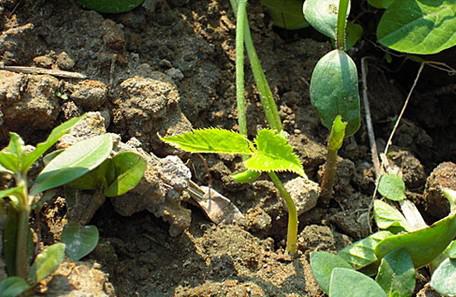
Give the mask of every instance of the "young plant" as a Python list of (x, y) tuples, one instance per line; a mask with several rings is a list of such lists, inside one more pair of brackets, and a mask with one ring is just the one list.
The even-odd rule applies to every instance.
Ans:
[(358, 87), (358, 75), (355, 63), (344, 51), (346, 46), (346, 22), (349, 5), (348, 0), (325, 0), (307, 0), (303, 7), (304, 14), (308, 22), (322, 33), (335, 40), (337, 48), (324, 56), (319, 60), (314, 69), (311, 77), (310, 92), (311, 103), (318, 111), (323, 125), (331, 130), (329, 137), (327, 159), (321, 183), (321, 197), (324, 202), (328, 203), (332, 195), (337, 159), (337, 153), (343, 143), (343, 139), (354, 134), (360, 127), (360, 101)]

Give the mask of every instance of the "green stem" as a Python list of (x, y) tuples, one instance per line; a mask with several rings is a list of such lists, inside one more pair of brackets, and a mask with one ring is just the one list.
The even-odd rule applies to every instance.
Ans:
[(240, 133), (247, 136), (247, 126), (246, 105), (245, 98), (244, 75), (244, 31), (246, 16), (246, 8), (247, 0), (241, 0), (239, 1), (236, 25), (236, 92), (236, 98), (238, 115), (238, 119), (239, 129)]
[(271, 172), (269, 176), (277, 189), (278, 189), (280, 196), (285, 200), (288, 210), (288, 221), (287, 240), (287, 244), (286, 249), (288, 253), (292, 255), (296, 254), (297, 250), (297, 244), (298, 222), (297, 210), (293, 200), (281, 181), (275, 173)]
[(332, 196), (333, 187), (335, 178), (337, 161), (337, 150), (328, 149), (327, 157), (321, 184), (321, 189), (320, 198), (323, 203), (328, 204)]
[(339, 2), (339, 6), (337, 22), (336, 35), (336, 44), (337, 48), (341, 50), (345, 50), (346, 32), (346, 22), (349, 3), (349, 0), (340, 0)]
[(28, 193), (26, 180), (21, 174), (16, 177), (17, 186), (23, 186), (23, 191), (18, 212), (18, 219), (16, 243), (16, 275), (22, 278), (27, 279), (29, 269), (28, 256), (29, 227), (29, 223), (30, 209)]

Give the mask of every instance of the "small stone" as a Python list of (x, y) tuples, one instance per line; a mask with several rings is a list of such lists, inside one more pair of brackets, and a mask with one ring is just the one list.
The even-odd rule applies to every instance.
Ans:
[(178, 81), (182, 80), (184, 77), (184, 75), (181, 70), (180, 70), (176, 68), (169, 68), (165, 73), (173, 79), (173, 80)]
[(93, 80), (85, 80), (78, 83), (74, 88), (74, 90), (70, 96), (70, 97), (76, 104), (80, 106), (85, 110), (95, 110), (99, 108), (106, 102), (107, 98), (108, 90), (107, 86), (103, 83), (99, 81)]
[(59, 68), (65, 70), (71, 70), (74, 66), (75, 65), (75, 61), (65, 52), (61, 52), (61, 53), (57, 55), (57, 59), (56, 62)]
[(33, 58), (33, 61), (36, 66), (46, 68), (51, 68), (54, 63), (54, 61), (51, 57), (47, 56), (40, 56)]
[(272, 219), (262, 208), (258, 207), (251, 209), (247, 212), (246, 217), (248, 223), (247, 224), (249, 228), (250, 229), (254, 231), (264, 231), (270, 228), (271, 227)]
[(103, 28), (104, 32), (103, 39), (105, 46), (113, 50), (120, 51), (124, 49), (126, 43), (125, 39), (125, 35), (122, 29), (113, 21), (109, 19), (108, 19), (103, 22)]
[(290, 194), (296, 205), (298, 216), (310, 210), (316, 206), (320, 193), (320, 189), (317, 183), (312, 181), (306, 177), (297, 177), (285, 183), (285, 187)]

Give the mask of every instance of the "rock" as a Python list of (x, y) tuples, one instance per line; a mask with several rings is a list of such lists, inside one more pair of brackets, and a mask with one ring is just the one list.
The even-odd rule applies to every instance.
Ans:
[(77, 105), (81, 107), (85, 110), (96, 110), (106, 103), (106, 99), (107, 101), (108, 90), (107, 86), (103, 83), (99, 81), (93, 80), (84, 80), (73, 86), (73, 90), (70, 97)]
[(108, 275), (103, 272), (100, 265), (96, 263), (84, 262), (73, 262), (65, 261), (60, 266), (47, 285), (47, 289), (46, 296), (53, 297), (77, 297), (86, 296), (109, 297), (114, 297), (116, 296), (114, 288), (108, 279)]
[(312, 225), (307, 225), (303, 230), (298, 236), (298, 249), (305, 253), (309, 253), (313, 251), (321, 250), (330, 251), (336, 251), (336, 240), (333, 232), (330, 228), (326, 226)]
[(247, 225), (248, 229), (256, 232), (263, 231), (267, 231), (270, 227), (271, 229), (272, 219), (263, 209), (259, 207), (256, 207), (252, 209), (249, 209), (246, 215)]
[(61, 52), (61, 53), (57, 55), (56, 62), (58, 67), (63, 70), (71, 70), (75, 65), (75, 61), (65, 52)]
[(306, 177), (297, 177), (285, 183), (285, 188), (287, 189), (295, 203), (297, 210), (299, 216), (315, 207), (317, 203), (320, 193), (320, 189), (317, 183), (312, 181)]
[(47, 68), (51, 68), (54, 63), (54, 61), (51, 56), (46, 55), (44, 56), (38, 56), (34, 58), (33, 59), (34, 64), (39, 67)]
[(0, 32), (0, 61), (4, 62), (5, 65), (27, 65), (36, 53), (44, 51), (44, 45), (34, 30), (34, 25), (30, 22), (25, 24), (16, 26)]
[(53, 127), (59, 111), (59, 100), (55, 95), (59, 85), (58, 79), (47, 75), (25, 75), (4, 71), (0, 71), (0, 108), (4, 114), (4, 125), (9, 129), (23, 133), (29, 132), (34, 129), (47, 129)]
[(176, 152), (176, 150), (163, 144), (158, 138), (157, 133), (162, 136), (170, 135), (185, 132), (191, 130), (191, 124), (181, 111), (179, 105), (180, 97), (176, 86), (168, 76), (159, 72), (153, 72), (146, 78), (137, 76), (126, 80), (120, 84), (120, 88), (118, 96), (113, 102), (115, 107), (113, 111), (113, 120), (116, 130), (124, 134), (129, 138), (134, 137), (140, 140), (146, 149), (156, 151), (162, 154), (171, 154)]
[(106, 47), (116, 51), (120, 51), (124, 50), (126, 42), (125, 40), (125, 36), (124, 32), (120, 26), (113, 21), (109, 19), (107, 19), (103, 22), (102, 26), (104, 31), (103, 40), (104, 43)]
[(396, 149), (388, 154), (388, 157), (400, 168), (403, 175), (403, 179), (405, 183), (408, 190), (414, 190), (421, 189), (424, 187), (426, 180), (426, 176), (423, 165), (421, 163), (411, 152), (404, 150), (400, 150)]
[(449, 188), (456, 191), (456, 164), (452, 162), (444, 162), (439, 165), (435, 168), (427, 179), (424, 193), (423, 197), (424, 211), (434, 219), (440, 219), (448, 215), (450, 210), (449, 203), (447, 199), (443, 195), (440, 189), (443, 187)]
[(184, 77), (184, 75), (181, 70), (180, 70), (176, 68), (171, 68), (167, 70), (166, 71), (165, 73), (174, 80), (177, 81), (181, 81)]

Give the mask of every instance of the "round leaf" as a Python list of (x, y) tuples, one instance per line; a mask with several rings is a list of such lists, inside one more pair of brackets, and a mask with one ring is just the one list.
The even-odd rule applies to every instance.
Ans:
[(456, 0), (400, 0), (392, 3), (385, 12), (381, 19), (377, 29), (377, 38), (380, 43), (392, 49), (402, 52), (417, 54), (434, 54), (456, 45), (456, 19), (455, 15), (456, 7)]
[(342, 268), (334, 268), (331, 279), (329, 296), (332, 297), (387, 297), (386, 293), (383, 290), (374, 280), (367, 276), (363, 274), (352, 269)]
[(88, 254), (94, 250), (98, 243), (99, 238), (99, 234), (98, 229), (94, 226), (81, 226), (76, 223), (70, 223), (65, 225), (61, 238), (66, 247), (65, 252), (67, 256), (73, 260), (78, 261)]
[(79, 0), (82, 6), (88, 9), (94, 10), (101, 13), (118, 13), (127, 12), (133, 9), (142, 4), (145, 0)]
[(110, 135), (104, 134), (105, 135), (96, 136), (82, 141), (75, 144), (54, 158), (43, 170), (36, 179), (35, 183), (31, 190), (31, 195), (35, 195), (40, 192), (66, 184), (82, 176), (98, 166), (110, 155), (112, 148), (112, 139)]
[(65, 244), (61, 243), (57, 243), (46, 248), (39, 254), (37, 256), (33, 264), (29, 273), (29, 278), (31, 282), (35, 284), (35, 283), (39, 282), (51, 274), (57, 269), (64, 258), (65, 250)]
[(358, 129), (360, 125), (360, 100), (358, 88), (358, 77), (356, 65), (350, 57), (344, 52), (340, 50), (333, 50), (320, 59), (315, 67), (311, 78), (310, 91), (310, 96), (312, 104), (318, 111), (322, 122), (326, 128), (331, 129), (333, 123), (337, 115), (342, 116), (342, 120), (348, 123), (345, 132), (346, 137), (353, 135)]
[(451, 297), (456, 296), (456, 260), (450, 259), (445, 259), (434, 272), (432, 276), (430, 284), (432, 288), (442, 295)]
[[(336, 39), (336, 34), (337, 20), (339, 5), (339, 0), (306, 0), (303, 5), (303, 11), (305, 19), (317, 30), (321, 33), (334, 40)], [(350, 9), (350, 5), (347, 14), (348, 16)]]
[(108, 187), (105, 191), (104, 194), (108, 197), (120, 196), (132, 189), (140, 182), (144, 174), (144, 172), (147, 166), (147, 163), (142, 156), (136, 153), (130, 152), (121, 152), (115, 156), (112, 160), (113, 167), (114, 167), (116, 176), (114, 180)]
[(405, 184), (401, 177), (397, 175), (393, 174), (387, 174), (382, 176), (379, 182), (378, 190), (381, 195), (388, 199), (395, 201), (400, 201), (406, 199), (405, 190)]
[(349, 263), (339, 256), (337, 255), (326, 252), (312, 252), (310, 258), (310, 262), (312, 270), (313, 275), (323, 291), (327, 294), (329, 293), (330, 282), (333, 269), (336, 268), (347, 268), (352, 269), (352, 267)]

